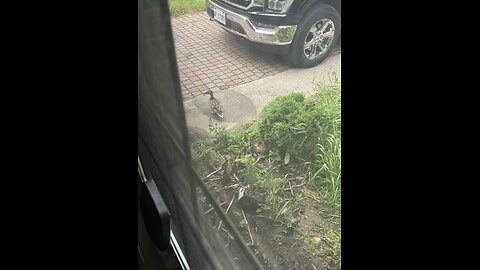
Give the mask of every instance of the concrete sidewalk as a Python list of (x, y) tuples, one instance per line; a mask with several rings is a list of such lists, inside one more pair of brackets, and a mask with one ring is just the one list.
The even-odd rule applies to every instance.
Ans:
[(314, 87), (317, 82), (328, 82), (333, 71), (341, 82), (341, 54), (337, 54), (329, 57), (319, 65), (315, 67), (307, 69), (291, 69), (269, 77), (264, 78), (245, 84), (231, 88), (215, 93), (215, 97), (219, 100), (223, 107), (225, 117), (221, 120), (211, 115), (208, 103), (208, 95), (204, 95), (198, 96), (184, 102), (187, 123), (192, 142), (208, 135), (208, 131), (209, 123), (228, 126), (230, 128), (236, 128), (247, 122), (257, 118), (263, 107), (277, 96), (285, 95), (292, 92), (302, 92), (309, 96), (315, 93)]

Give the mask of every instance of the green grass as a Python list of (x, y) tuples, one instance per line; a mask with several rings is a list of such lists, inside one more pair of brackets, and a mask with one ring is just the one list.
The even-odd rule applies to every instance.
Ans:
[(294, 235), (294, 238), (304, 243), (304, 248), (311, 254), (315, 256), (319, 255), (319, 254), (324, 252), (322, 243), (324, 243), (330, 247), (334, 256), (340, 254), (341, 242), (341, 237), (340, 233), (335, 231), (331, 229), (322, 229), (319, 236), (313, 237), (309, 235), (302, 234), (298, 232)]
[(334, 80), (329, 84), (319, 84), (316, 89), (317, 93), (314, 98), (309, 99), (300, 93), (293, 93), (286, 96), (278, 97), (269, 103), (262, 111), (258, 126), (258, 134), (265, 147), (264, 154), (272, 157), (285, 165), (300, 166), (308, 178), (308, 184), (317, 191), (317, 195), (321, 197), (323, 201), (327, 202), (337, 207), (341, 207), (341, 123), (340, 86), (338, 81)]
[(178, 16), (190, 13), (199, 12), (205, 10), (205, 0), (169, 0), (169, 2), (170, 12), (172, 16)]
[(309, 183), (315, 187), (323, 199), (340, 208), (341, 202), (341, 116), (340, 87), (337, 81), (329, 85), (320, 85), (317, 90), (316, 105), (319, 109), (318, 115), (322, 133), (318, 134), (318, 140), (315, 145), (315, 159), (313, 163), (311, 160), (304, 160), (303, 165), (309, 176)]
[[(318, 84), (316, 88), (316, 96), (307, 99), (302, 93), (293, 93), (275, 98), (262, 110), (259, 120), (248, 124), (239, 130), (228, 130), (224, 127), (210, 128), (211, 136), (197, 143), (193, 148), (193, 156), (194, 166), (200, 174), (207, 174), (221, 167), (225, 157), (229, 155), (235, 165), (233, 171), (243, 184), (249, 184), (253, 192), (259, 193), (264, 204), (261, 210), (261, 215), (266, 215), (284, 224), (287, 231), (292, 231), (296, 225), (294, 216), (301, 211), (303, 202), (313, 194), (314, 200), (308, 202), (321, 204), (326, 211), (338, 216), (341, 204), (341, 127), (340, 84), (334, 79), (330, 84)], [(302, 179), (303, 183), (293, 194), (288, 190), (289, 185), (294, 185), (286, 179)], [(333, 243), (338, 243), (334, 235), (331, 238)]]

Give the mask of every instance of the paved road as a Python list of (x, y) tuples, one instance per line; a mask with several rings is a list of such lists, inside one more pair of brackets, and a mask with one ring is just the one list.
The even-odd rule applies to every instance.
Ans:
[[(230, 34), (216, 25), (211, 21), (205, 12), (172, 18), (172, 25), (182, 91), (185, 101), (200, 95), (208, 89), (217, 92), (264, 78), (283, 72), (292, 68), (284, 58), (276, 55), (266, 53), (252, 47), (248, 42)], [(336, 49), (333, 55), (338, 54), (340, 49)]]

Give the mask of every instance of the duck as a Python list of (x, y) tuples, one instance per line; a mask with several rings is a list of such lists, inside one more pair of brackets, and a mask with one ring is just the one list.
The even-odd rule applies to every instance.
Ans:
[(223, 118), (224, 115), (223, 114), (222, 107), (220, 103), (213, 95), (213, 94), (212, 90), (209, 90), (204, 93), (204, 95), (210, 94), (209, 103), (210, 107), (212, 110), (211, 112), (221, 118)]
[(260, 208), (260, 201), (256, 198), (252, 196), (246, 194), (245, 191), (249, 186), (245, 186), (247, 187), (242, 187), (239, 189), (238, 200), (238, 205), (247, 212), (254, 213)]

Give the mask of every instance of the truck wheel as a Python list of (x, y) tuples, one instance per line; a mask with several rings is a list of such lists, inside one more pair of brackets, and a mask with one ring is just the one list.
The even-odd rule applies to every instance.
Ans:
[(305, 68), (317, 65), (325, 59), (335, 45), (339, 37), (340, 31), (340, 15), (333, 7), (325, 4), (321, 4), (314, 7), (304, 18), (299, 24), (296, 31), (289, 53), (287, 56), (291, 63), (298, 67)]

